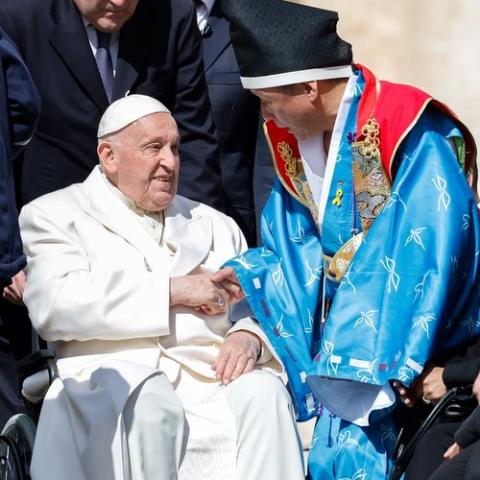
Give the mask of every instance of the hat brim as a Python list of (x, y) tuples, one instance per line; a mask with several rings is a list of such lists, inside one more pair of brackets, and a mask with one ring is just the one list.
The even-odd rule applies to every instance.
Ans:
[(241, 81), (244, 88), (253, 90), (258, 89), (270, 88), (294, 84), (319, 80), (327, 80), (341, 78), (349, 78), (352, 74), (352, 65), (345, 65), (343, 66), (336, 66), (319, 68), (275, 74), (271, 75), (254, 77), (241, 77)]

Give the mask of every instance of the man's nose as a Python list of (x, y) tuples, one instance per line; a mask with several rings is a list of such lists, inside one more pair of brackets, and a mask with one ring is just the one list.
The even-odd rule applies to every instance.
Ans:
[(170, 147), (167, 146), (163, 149), (161, 162), (164, 167), (168, 169), (173, 171), (176, 167), (178, 159), (177, 155), (174, 152)]
[(130, 1), (131, 3), (131, 0), (108, 0), (109, 3), (113, 5), (117, 8), (121, 8), (127, 6)]

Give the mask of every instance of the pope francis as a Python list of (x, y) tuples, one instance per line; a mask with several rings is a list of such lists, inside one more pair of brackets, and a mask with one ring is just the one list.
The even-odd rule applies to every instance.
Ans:
[(44, 196), (23, 207), (20, 218), (21, 231), (28, 262), (24, 298), (36, 331), (57, 351), (59, 376), (49, 388), (42, 408), (32, 463), (32, 480), (148, 480), (187, 479), (258, 480), (262, 479), (293, 480), (304, 478), (301, 451), (289, 396), (278, 376), (282, 369), (257, 323), (237, 311), (235, 324), (228, 292), (211, 281), (212, 274), (226, 261), (246, 249), (242, 233), (230, 218), (204, 205), (176, 195), (179, 166), (177, 126), (169, 111), (159, 102), (143, 95), (132, 95), (116, 101), (105, 111), (98, 129), (98, 155), (101, 162), (84, 182)]

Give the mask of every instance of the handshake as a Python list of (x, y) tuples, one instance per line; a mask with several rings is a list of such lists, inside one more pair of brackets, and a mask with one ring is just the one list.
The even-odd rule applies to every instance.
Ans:
[(237, 278), (232, 268), (229, 267), (213, 273), (209, 272), (194, 273), (183, 276), (171, 278), (170, 285), (170, 306), (176, 306), (183, 305), (204, 313), (209, 315), (213, 315), (226, 312), (230, 304), (234, 304), (244, 298), (244, 295)]

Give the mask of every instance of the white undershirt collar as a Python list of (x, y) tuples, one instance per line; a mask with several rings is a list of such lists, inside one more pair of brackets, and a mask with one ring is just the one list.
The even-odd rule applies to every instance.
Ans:
[(357, 75), (352, 75), (348, 80), (339, 108), (332, 134), (328, 156), (326, 156), (323, 138), (323, 133), (317, 136), (306, 140), (300, 140), (298, 143), (306, 177), (312, 193), (314, 201), (318, 209), (319, 215), (318, 219), (320, 231), (322, 226), (331, 183), (341, 144), (342, 136), (351, 104), (354, 97)]

